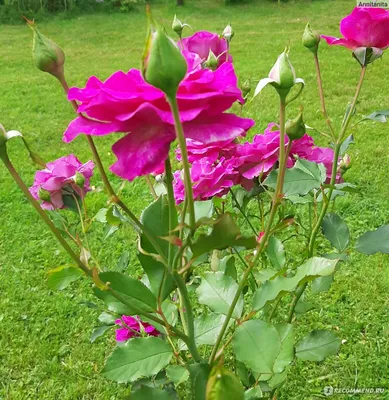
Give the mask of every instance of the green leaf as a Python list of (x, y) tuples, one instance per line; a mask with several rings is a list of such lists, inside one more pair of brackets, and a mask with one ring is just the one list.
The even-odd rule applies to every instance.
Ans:
[(108, 211), (108, 209), (106, 208), (101, 208), (97, 213), (93, 219), (101, 223), (107, 223), (106, 215)]
[(269, 239), (267, 248), (266, 249), (266, 253), (273, 267), (277, 269), (278, 270), (282, 269), (284, 266), (286, 261), (285, 256), (285, 252), (284, 247), (281, 241), (274, 236), (271, 236)]
[(125, 305), (124, 305), (113, 296), (110, 292), (95, 288), (94, 289), (96, 296), (103, 300), (111, 311), (119, 313), (125, 313), (128, 315), (137, 314), (137, 309), (132, 309), (131, 304), (141, 309), (146, 312), (152, 312), (157, 310), (157, 300), (150, 290), (141, 282), (122, 273), (116, 272), (104, 272), (99, 274), (100, 279), (107, 284), (116, 292), (125, 300), (131, 305)]
[(94, 343), (96, 339), (102, 336), (105, 332), (111, 328), (112, 328), (112, 325), (105, 325), (94, 328), (90, 340), (91, 343)]
[(185, 368), (181, 366), (177, 365), (171, 365), (167, 367), (166, 372), (169, 379), (177, 386), (187, 381), (189, 377), (189, 371)]
[(99, 322), (100, 322), (105, 325), (114, 325), (117, 318), (113, 315), (109, 313), (105, 312), (102, 312), (99, 316), (98, 318)]
[(343, 155), (347, 150), (351, 144), (354, 144), (354, 139), (353, 135), (351, 135), (347, 137), (343, 142), (340, 149), (340, 155)]
[(367, 232), (358, 238), (355, 249), (359, 252), (370, 255), (380, 252), (380, 253), (389, 254), (389, 225), (384, 225), (374, 231)]
[(209, 314), (202, 314), (194, 320), (195, 340), (198, 345), (214, 345), (219, 334), (226, 317), (223, 315), (211, 313)]
[(50, 289), (55, 290), (62, 290), (66, 288), (69, 284), (78, 280), (84, 274), (79, 268), (62, 266), (51, 270), (48, 273), (48, 280), (47, 282)]
[(370, 120), (384, 123), (387, 122), (387, 118), (389, 115), (389, 110), (383, 110), (379, 111), (376, 111), (367, 116), (362, 119), (363, 120), (369, 119)]
[(121, 255), (118, 261), (116, 266), (116, 270), (119, 272), (123, 272), (124, 271), (128, 268), (130, 260), (130, 252), (128, 251), (124, 251)]
[(191, 381), (191, 390), (192, 400), (206, 400), (206, 387), (211, 369), (208, 363), (196, 363), (189, 365), (189, 369)]
[(246, 237), (242, 235), (238, 227), (229, 213), (225, 214), (221, 215), (213, 227), (211, 233), (207, 235), (203, 234), (191, 245), (191, 248), (194, 256), (199, 256), (212, 250), (216, 249), (220, 250), (235, 246), (238, 247), (242, 246), (248, 249), (255, 248), (257, 244), (255, 236)]
[(256, 311), (262, 309), (267, 303), (276, 299), (280, 296), (288, 292), (291, 292), (295, 290), (297, 286), (320, 276), (327, 276), (332, 274), (335, 270), (336, 265), (339, 260), (330, 260), (325, 258), (315, 257), (306, 261), (304, 264), (297, 268), (295, 275), (291, 277), (278, 276), (274, 279), (270, 281), (265, 281), (261, 287), (255, 292), (253, 302), (253, 307)]
[[(169, 208), (166, 196), (161, 196), (147, 207), (142, 213), (140, 220), (148, 230), (151, 233), (155, 236), (155, 239), (167, 259), (169, 243), (165, 240), (159, 238), (162, 237), (170, 236), (169, 227)], [(149, 279), (151, 290), (155, 296), (158, 296), (160, 287), (164, 274), (167, 273), (162, 298), (164, 299), (174, 290), (175, 286), (172, 276), (167, 272), (166, 268), (162, 263), (147, 255), (139, 253), (138, 258), (142, 266), (142, 267)], [(140, 246), (148, 253), (156, 254), (158, 252), (143, 233), (140, 239)], [(174, 223), (177, 225), (177, 218)]]
[[(215, 312), (226, 315), (238, 289), (238, 284), (231, 277), (220, 272), (214, 273), (206, 273), (202, 280), (200, 285), (196, 290), (199, 302), (208, 306)], [(241, 294), (232, 315), (233, 318), (237, 319), (241, 317), (244, 303), (243, 297)]]
[(120, 218), (115, 215), (115, 210), (117, 210), (116, 206), (112, 205), (107, 211), (106, 215), (106, 219), (107, 223), (113, 226), (119, 226), (121, 222)]
[(132, 382), (141, 377), (149, 377), (156, 374), (169, 363), (173, 355), (171, 348), (165, 341), (156, 337), (149, 337), (145, 338), (134, 338), (130, 340), (124, 345), (116, 348), (108, 358), (102, 372), (107, 379), (115, 381), (119, 383), (125, 383)]
[(333, 213), (328, 213), (324, 218), (322, 224), (322, 229), (324, 235), (338, 251), (343, 252), (347, 247), (349, 243), (350, 238), (348, 226), (346, 224), (337, 214)]
[(206, 396), (207, 400), (244, 400), (244, 390), (242, 385), (236, 375), (223, 366), (215, 365), (211, 371), (207, 384), (206, 391), (207, 395)]
[(339, 350), (341, 344), (341, 340), (332, 332), (324, 330), (314, 330), (306, 336), (300, 341), (296, 347), (296, 356), (302, 360), (313, 361), (322, 361), (328, 356), (336, 354)]
[[(168, 299), (166, 299), (162, 304), (162, 311), (167, 321), (171, 326), (175, 326), (177, 321), (178, 315), (177, 306), (172, 302)], [(158, 330), (160, 332), (164, 334), (165, 330), (164, 326), (144, 316), (142, 319), (147, 322), (148, 322)], [(157, 313), (153, 314), (157, 317), (161, 316)]]
[[(287, 169), (285, 173), (283, 192), (285, 196), (300, 195), (307, 195), (311, 190), (319, 188), (326, 178), (326, 171), (323, 164), (319, 164), (302, 159), (298, 159), (293, 168)], [(271, 172), (264, 182), (265, 185), (275, 189), (278, 175), (278, 170), (276, 170)]]
[(152, 387), (143, 385), (141, 387), (137, 389), (133, 392), (131, 392), (130, 399), (131, 400), (172, 400), (172, 398), (170, 394), (166, 391)]
[(294, 328), (292, 324), (283, 323), (279, 323), (274, 325), (278, 333), (279, 339), (281, 344), (281, 348), (279, 353), (274, 363), (273, 370), (276, 374), (283, 372), (286, 367), (293, 361), (294, 355)]
[[(214, 209), (213, 201), (211, 200), (208, 200), (204, 201), (195, 201), (194, 204), (195, 210), (196, 222), (200, 222), (203, 218), (207, 219), (212, 217)], [(189, 224), (189, 216), (187, 213), (185, 220), (186, 223)]]
[(254, 387), (253, 387), (245, 391), (244, 396), (244, 400), (255, 400), (263, 397), (263, 393), (259, 385)]
[(249, 368), (258, 373), (274, 373), (273, 368), (276, 360), (281, 350), (281, 341), (276, 327), (267, 322), (260, 320), (249, 320), (240, 325), (233, 334), (232, 344), (237, 360), (242, 362)]
[(327, 291), (330, 287), (334, 279), (334, 275), (332, 273), (331, 275), (319, 277), (313, 280), (311, 289), (311, 293), (314, 294)]
[[(295, 308), (295, 313), (299, 315), (302, 315), (316, 308), (315, 304), (308, 302), (307, 302), (300, 300), (297, 304)], [(317, 279), (319, 279), (318, 277)]]

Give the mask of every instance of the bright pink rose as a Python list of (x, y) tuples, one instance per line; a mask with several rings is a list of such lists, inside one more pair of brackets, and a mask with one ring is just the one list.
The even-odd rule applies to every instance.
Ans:
[(353, 50), (360, 47), (377, 48), (383, 50), (389, 47), (389, 11), (381, 8), (363, 8), (355, 7), (351, 14), (341, 20), (340, 27), (340, 31), (344, 38), (339, 38), (321, 35), (330, 45), (338, 45), (346, 47)]
[[(218, 163), (214, 163), (212, 159), (204, 158), (200, 160), (193, 162), (190, 172), (192, 183), (193, 181), (193, 195), (195, 200), (199, 201), (208, 199), (214, 196), (220, 197), (227, 193), (229, 189), (233, 186), (237, 173), (229, 162), (223, 158), (220, 159)], [(184, 183), (182, 177), (183, 171), (176, 171), (174, 174), (174, 193), (177, 204), (181, 203), (185, 197), (185, 192)]]
[[(197, 54), (203, 63), (208, 57), (211, 50), (219, 60), (219, 66), (226, 61), (226, 57), (228, 46), (227, 41), (221, 37), (217, 34), (206, 31), (200, 31), (189, 37), (182, 39), (179, 43), (179, 47), (188, 52)], [(229, 54), (228, 61), (232, 63), (232, 58)]]
[[(162, 169), (171, 144), (175, 137), (173, 117), (163, 92), (146, 83), (138, 70), (131, 70), (127, 73), (119, 71), (103, 82), (95, 77), (89, 79), (85, 88), (70, 88), (68, 99), (80, 102), (78, 111), (90, 118), (79, 117), (72, 121), (64, 135), (64, 141), (69, 142), (81, 133), (92, 135), (105, 135), (115, 132), (125, 132), (125, 136), (113, 145), (113, 151), (119, 160), (110, 168), (114, 173), (131, 181), (137, 176), (149, 174)], [(224, 112), (236, 101), (243, 102), (240, 90), (237, 86), (237, 78), (231, 63), (225, 63), (215, 71), (202, 68), (201, 61), (197, 55), (190, 52), (187, 56), (188, 64), (188, 72), (186, 78), (181, 82), (177, 96), (181, 119), (186, 137), (208, 144), (217, 141), (226, 141), (242, 135), (254, 124), (253, 120), (239, 117)]]
[[(40, 189), (47, 192), (50, 197), (50, 201), (42, 201), (41, 208), (50, 210), (66, 208), (62, 196), (74, 194), (83, 198), (87, 192), (91, 190), (90, 185), (90, 179), (93, 174), (94, 163), (91, 160), (83, 164), (72, 154), (56, 160), (47, 164), (47, 168), (39, 171), (35, 174), (34, 185), (29, 189), (35, 199), (40, 200), (39, 193)], [(77, 173), (83, 176), (84, 180), (82, 188), (79, 181), (76, 183), (76, 175)]]
[(140, 336), (143, 331), (149, 336), (159, 336), (160, 332), (156, 328), (151, 325), (147, 323), (142, 321), (138, 316), (133, 317), (131, 316), (125, 316), (123, 315), (121, 319), (118, 319), (114, 322), (121, 327), (115, 331), (116, 335), (116, 341), (126, 341), (136, 336)]
[[(220, 141), (207, 144), (198, 141), (187, 139), (186, 142), (188, 155), (188, 159), (190, 163), (206, 158), (210, 161), (214, 162), (224, 156), (227, 158), (229, 158), (227, 154), (231, 150), (235, 149), (236, 147), (235, 139), (230, 140), (222, 142)], [(177, 149), (176, 152), (177, 159), (181, 162), (181, 156), (180, 149)]]

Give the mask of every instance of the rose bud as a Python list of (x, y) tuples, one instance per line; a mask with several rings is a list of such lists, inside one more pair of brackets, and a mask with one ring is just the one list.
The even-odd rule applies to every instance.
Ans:
[(301, 110), (300, 112), (296, 118), (289, 120), (286, 121), (285, 128), (286, 133), (290, 140), (296, 140), (302, 138), (306, 132), (306, 128), (303, 119), (303, 114)]
[(183, 25), (181, 21), (178, 19), (176, 15), (175, 15), (173, 20), (172, 27), (173, 31), (175, 31), (179, 37), (181, 37), (183, 29)]
[(217, 69), (218, 64), (218, 60), (214, 53), (210, 50), (208, 57), (204, 64), (205, 66), (206, 67), (214, 71), (215, 70)]
[(142, 64), (142, 70), (144, 79), (151, 85), (160, 89), (169, 97), (175, 96), (180, 83), (186, 75), (187, 67), (186, 61), (179, 49), (172, 39), (168, 37), (160, 27), (155, 27), (150, 15), (149, 16), (149, 32), (143, 57)]
[(233, 38), (235, 33), (230, 23), (228, 23), (228, 24), (224, 29), (222, 35), (229, 44)]
[(54, 42), (46, 37), (40, 32), (32, 21), (27, 20), (28, 25), (30, 26), (34, 33), (33, 40), (33, 57), (36, 65), (39, 70), (49, 73), (54, 76), (59, 80), (63, 79), (64, 73), (64, 69), (65, 55), (61, 48)]
[(74, 177), (74, 181), (77, 186), (81, 189), (85, 188), (84, 187), (85, 181), (86, 180), (85, 176), (81, 173), (77, 171)]
[(349, 155), (347, 154), (345, 154), (339, 164), (339, 168), (342, 176), (343, 175), (344, 175), (347, 170), (351, 168), (351, 159)]
[(249, 77), (243, 84), (242, 83), (241, 89), (244, 100), (245, 99), (247, 98), (252, 88), (251, 85), (251, 81)]
[(321, 40), (320, 35), (316, 30), (312, 29), (309, 23), (310, 22), (308, 22), (305, 28), (302, 38), (302, 44), (313, 53), (317, 53), (318, 47), (320, 40)]
[(40, 187), (38, 191), (38, 195), (39, 199), (40, 199), (46, 202), (51, 202), (51, 197), (50, 192), (46, 190), (41, 187)]

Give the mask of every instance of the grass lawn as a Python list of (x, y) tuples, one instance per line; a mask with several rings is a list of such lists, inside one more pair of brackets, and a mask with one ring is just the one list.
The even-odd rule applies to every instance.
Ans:
[[(105, 381), (98, 375), (106, 356), (114, 345), (113, 333), (90, 344), (89, 340), (99, 312), (78, 303), (93, 300), (90, 281), (78, 283), (62, 292), (51, 292), (46, 285), (47, 270), (70, 262), (0, 165), (0, 400), (27, 399), (115, 399), (130, 391), (128, 387)], [(350, 262), (342, 265), (329, 292), (313, 298), (319, 308), (302, 318), (307, 330), (325, 328), (335, 330), (344, 341), (339, 354), (321, 363), (297, 362), (286, 384), (279, 393), (280, 399), (320, 399), (324, 386), (347, 387), (387, 387), (386, 396), (362, 395), (357, 398), (389, 398), (389, 257), (378, 255), (367, 258), (351, 251)], [(320, 32), (337, 36), (339, 19), (351, 11), (355, 1), (290, 1), (281, 6), (265, 1), (237, 7), (226, 7), (216, 0), (211, 2), (196, 1), (177, 11), (179, 17), (197, 30), (205, 29), (220, 32), (230, 20), (236, 32), (232, 47), (236, 71), (243, 80), (250, 76), (259, 79), (267, 75), (277, 56), (287, 44), (291, 46), (291, 60), (298, 74), (308, 83), (300, 101), (293, 103), (288, 111), (292, 118), (303, 103), (307, 125), (326, 129), (320, 113), (312, 56), (301, 44), (301, 35), (308, 19)], [(21, 130), (46, 161), (74, 152), (83, 162), (91, 158), (82, 136), (67, 146), (60, 139), (74, 113), (54, 79), (36, 70), (31, 61), (31, 31), (25, 26), (0, 26), (0, 122), (8, 129)], [(83, 16), (72, 20), (54, 20), (40, 25), (41, 30), (61, 45), (66, 53), (69, 84), (82, 86), (91, 74), (105, 79), (114, 71), (139, 66), (145, 33), (145, 17), (142, 11), (129, 14)], [(360, 124), (354, 131), (356, 145), (350, 150), (354, 165), (347, 175), (347, 180), (359, 186), (360, 192), (337, 201), (338, 210), (348, 223), (353, 237), (389, 221), (389, 187), (387, 183), (389, 167), (389, 125), (376, 122)], [(347, 49), (329, 47), (323, 43), (320, 50), (328, 111), (336, 127), (340, 126), (346, 104), (353, 96), (360, 68)], [(389, 107), (388, 57), (369, 67), (357, 110), (360, 116)], [(123, 250), (132, 249), (131, 270), (139, 270), (134, 248), (135, 235), (129, 230), (123, 230), (105, 243), (109, 249), (103, 249), (102, 232), (97, 228), (93, 233), (93, 247), (107, 266), (114, 266)], [(251, 134), (262, 131), (268, 123), (277, 120), (276, 94), (267, 88), (244, 112), (258, 122)], [(137, 215), (151, 199), (143, 179), (126, 185), (123, 194)], [(35, 168), (27, 159), (22, 144), (15, 140), (9, 144), (10, 157), (27, 183), (32, 183)], [(96, 141), (106, 164), (113, 160), (110, 147), (116, 138), (112, 136)], [(169, 25), (176, 10), (156, 4), (153, 12)], [(89, 197), (88, 205), (91, 215), (106, 203), (103, 192)], [(93, 184), (101, 190), (100, 177), (94, 176)], [(321, 138), (315, 137), (321, 145), (327, 144)], [(336, 399), (353, 397), (339, 394)], [(112, 176), (117, 187), (121, 182)]]

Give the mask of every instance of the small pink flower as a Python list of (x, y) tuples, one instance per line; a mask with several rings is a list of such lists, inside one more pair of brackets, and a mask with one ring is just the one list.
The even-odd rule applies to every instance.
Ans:
[(257, 242), (260, 243), (265, 233), (266, 232), (262, 232), (262, 231), (258, 234), (257, 238)]
[(118, 319), (114, 322), (121, 327), (115, 331), (116, 335), (116, 341), (126, 341), (134, 337), (139, 336), (144, 332), (149, 336), (158, 336), (160, 333), (156, 328), (151, 325), (147, 323), (142, 321), (138, 316), (133, 317), (131, 316), (125, 316), (123, 315), (121, 319)]
[(341, 20), (340, 25), (340, 31), (344, 38), (339, 38), (322, 35), (321, 37), (326, 40), (329, 45), (338, 45), (346, 47), (353, 50), (360, 47), (373, 48), (377, 48), (383, 50), (389, 47), (389, 10), (378, 8), (365, 8), (355, 7), (350, 15)]
[[(200, 31), (189, 37), (183, 39), (179, 42), (179, 46), (183, 48), (183, 50), (188, 52), (197, 54), (203, 63), (208, 57), (211, 50), (218, 59), (219, 61), (219, 66), (226, 61), (226, 56), (228, 45), (226, 39), (222, 38), (217, 34), (206, 31)], [(228, 58), (228, 62), (232, 62), (232, 58), (229, 54)]]
[[(47, 168), (39, 171), (35, 174), (34, 185), (29, 189), (35, 199), (42, 200), (39, 195), (43, 190), (49, 198), (41, 203), (42, 208), (50, 210), (66, 208), (63, 201), (63, 195), (69, 194), (73, 193), (81, 198), (83, 198), (87, 192), (91, 190), (90, 185), (90, 179), (93, 174), (94, 163), (91, 160), (83, 164), (72, 154), (56, 160), (47, 164)], [(77, 173), (84, 177), (83, 187), (76, 183)]]

